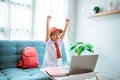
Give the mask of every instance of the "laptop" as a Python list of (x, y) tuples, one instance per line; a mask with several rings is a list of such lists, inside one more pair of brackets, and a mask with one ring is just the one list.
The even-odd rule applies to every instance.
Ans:
[(78, 74), (82, 73), (93, 72), (95, 68), (97, 62), (98, 56), (99, 55), (82, 55), (80, 56), (72, 56), (72, 58), (70, 63), (69, 72), (68, 70), (69, 74)]
[(69, 66), (67, 66), (59, 67), (61, 66), (48, 68), (44, 71), (47, 71), (45, 72), (51, 76), (64, 76), (74, 74), (78, 74), (92, 72), (94, 71), (97, 61), (98, 57), (98, 55), (83, 55), (79, 56), (72, 56), (71, 61)]

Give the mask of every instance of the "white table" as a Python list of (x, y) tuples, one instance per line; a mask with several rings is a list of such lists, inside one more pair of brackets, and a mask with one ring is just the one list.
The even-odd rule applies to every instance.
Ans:
[(75, 74), (67, 76), (59, 77), (50, 77), (54, 80), (88, 80), (94, 77), (96, 77), (96, 79), (97, 80), (98, 80), (97, 76), (96, 76), (97, 72), (92, 72), (88, 73), (80, 74)]
[(95, 80), (98, 80), (97, 73), (99, 72), (92, 72), (80, 74), (75, 74), (67, 76), (57, 77), (52, 77), (47, 74), (44, 70), (45, 69), (39, 69), (42, 71), (46, 74), (53, 80), (88, 80), (94, 77), (97, 79)]

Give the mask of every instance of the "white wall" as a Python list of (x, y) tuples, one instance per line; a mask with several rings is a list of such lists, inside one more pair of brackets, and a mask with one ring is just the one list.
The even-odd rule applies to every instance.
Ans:
[[(70, 22), (68, 30), (68, 37), (67, 35), (68, 39), (67, 41), (69, 42), (73, 42), (74, 41), (73, 37), (75, 33), (76, 35), (76, 30), (75, 32), (76, 26), (75, 27), (76, 23), (76, 20), (75, 13), (77, 9), (76, 10), (76, 6), (75, 3), (76, 5), (76, 0), (69, 0), (69, 4), (68, 17), (70, 18)], [(73, 33), (74, 33), (74, 34), (73, 35)]]
[[(120, 43), (120, 14), (116, 14), (112, 15), (99, 17), (93, 18), (86, 18), (85, 16), (95, 13), (93, 11), (93, 7), (97, 5), (101, 7), (103, 12), (108, 10), (109, 2), (109, 0), (70, 0), (70, 5), (68, 6), (75, 6), (69, 8), (69, 16), (71, 20), (69, 29), (68, 33), (70, 37), (68, 37), (69, 43), (79, 41), (83, 41), (88, 42), (93, 44), (95, 48), (95, 53), (99, 54), (99, 57), (98, 62), (96, 68), (97, 71), (99, 71), (99, 74), (108, 77), (112, 78), (116, 80), (119, 80), (120, 78)], [(114, 4), (114, 8), (116, 9), (120, 9), (120, 0), (113, 0)]]

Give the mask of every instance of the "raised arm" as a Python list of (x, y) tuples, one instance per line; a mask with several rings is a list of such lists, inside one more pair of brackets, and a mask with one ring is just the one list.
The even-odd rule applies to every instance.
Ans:
[(68, 27), (69, 21), (70, 21), (67, 17), (66, 22), (66, 23), (63, 31), (60, 38), (63, 40), (65, 34)]
[(46, 25), (46, 43), (48, 41), (50, 36), (49, 33), (49, 22), (51, 18), (51, 16), (47, 16)]

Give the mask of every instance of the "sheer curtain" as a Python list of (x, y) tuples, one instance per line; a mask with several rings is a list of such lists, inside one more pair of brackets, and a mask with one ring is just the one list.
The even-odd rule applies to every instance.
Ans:
[(11, 5), (10, 3), (11, 7), (11, 11), (10, 18), (11, 16), (10, 21), (11, 21), (10, 24), (11, 22), (10, 27), (10, 39), (15, 40), (30, 40), (31, 38), (31, 34), (32, 30), (31, 32), (32, 28), (31, 30), (32, 26), (32, 0), (11, 0)]
[(35, 15), (36, 13), (35, 19), (36, 23), (35, 21), (35, 39), (38, 40), (45, 40), (46, 30), (46, 19), (47, 15), (51, 15), (52, 17), (51, 21), (50, 22), (50, 27), (56, 26), (57, 27), (63, 29), (65, 25), (65, 20), (67, 16), (67, 0), (37, 0), (36, 2), (36, 6), (35, 10), (36, 8), (35, 12), (36, 10)]
[(50, 27), (56, 26), (57, 27), (63, 29), (65, 25), (65, 20), (67, 16), (67, 1), (69, 0), (0, 0), (0, 39), (17, 40), (45, 40), (46, 30), (46, 19), (47, 15), (51, 15), (52, 17), (50, 24)]
[(7, 33), (8, 19), (8, 3), (7, 3), (0, 1), (0, 39), (6, 39)]

